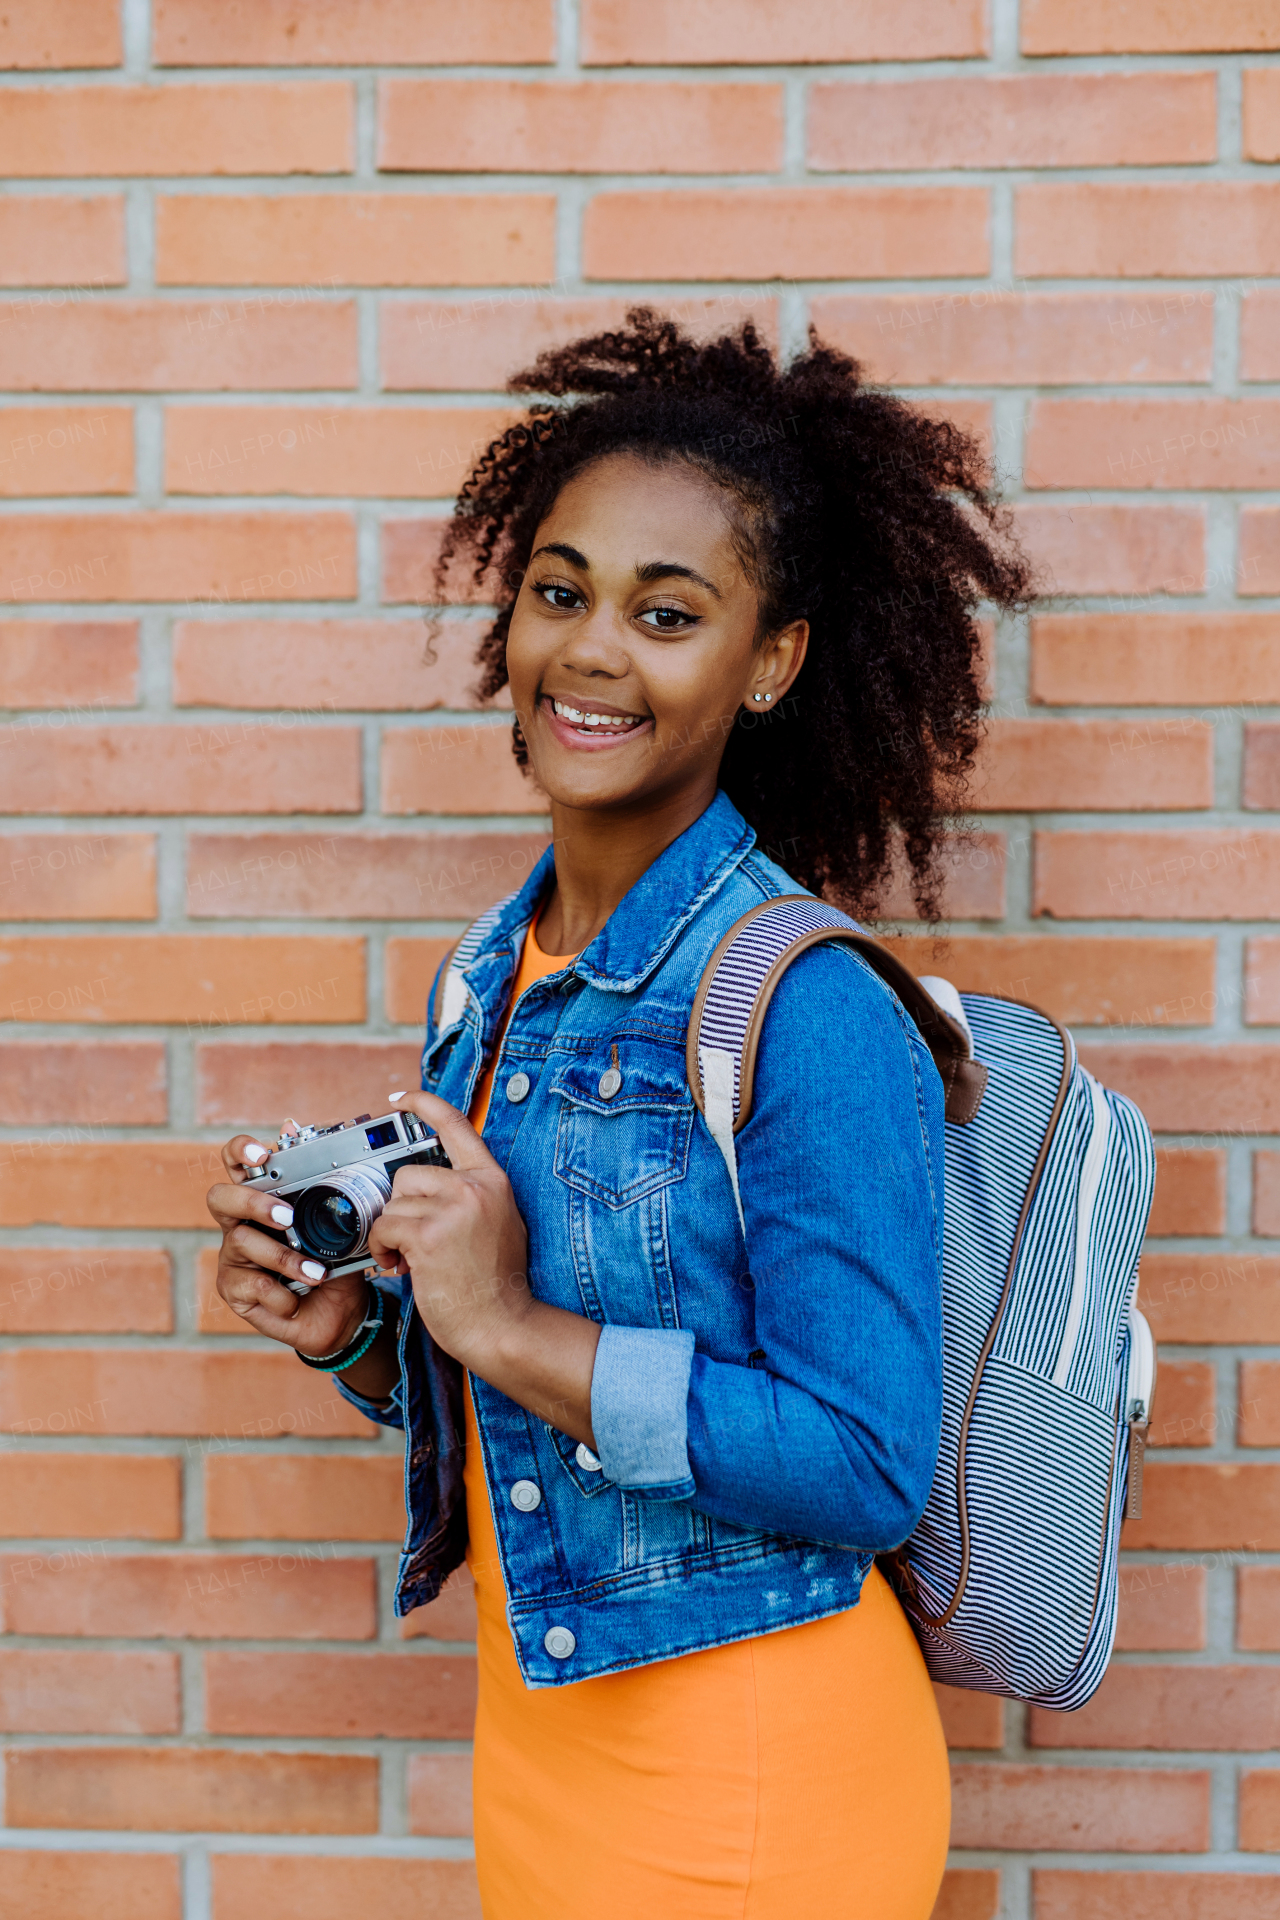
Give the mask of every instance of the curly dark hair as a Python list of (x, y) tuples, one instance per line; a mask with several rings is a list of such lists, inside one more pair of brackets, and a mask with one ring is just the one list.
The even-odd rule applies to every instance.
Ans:
[[(499, 608), (478, 649), (482, 697), (507, 685), (506, 644), (512, 611), (537, 529), (568, 479), (607, 454), (628, 451), (655, 465), (684, 461), (726, 490), (738, 554), (759, 596), (758, 643), (799, 617), (811, 622), (808, 654), (782, 715), (744, 716), (728, 737), (719, 783), (797, 880), (867, 918), (875, 913), (902, 846), (921, 917), (938, 919), (944, 824), (960, 811), (981, 732), (977, 605), (1013, 608), (1030, 598), (1031, 574), (990, 494), (986, 458), (969, 434), (865, 383), (858, 363), (809, 335), (809, 350), (784, 368), (751, 324), (703, 343), (649, 308), (637, 307), (624, 326), (546, 351), (507, 383), (511, 392), (535, 395), (525, 419), (492, 442), (461, 490), (437, 565), (437, 602), (457, 561)], [(528, 761), (517, 719), (512, 736), (517, 760)]]

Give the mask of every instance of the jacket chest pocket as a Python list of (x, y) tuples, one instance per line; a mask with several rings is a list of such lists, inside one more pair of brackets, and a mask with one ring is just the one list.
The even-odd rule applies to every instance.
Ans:
[(619, 1047), (618, 1068), (612, 1069), (608, 1050), (570, 1062), (557, 1074), (551, 1090), (560, 1100), (554, 1171), (568, 1186), (618, 1210), (686, 1176), (694, 1104), (681, 1063), (668, 1065)]

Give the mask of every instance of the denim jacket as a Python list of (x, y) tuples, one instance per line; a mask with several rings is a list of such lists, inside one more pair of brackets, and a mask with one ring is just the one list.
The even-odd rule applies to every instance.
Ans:
[[(737, 1137), (745, 1243), (727, 1170), (687, 1085), (684, 1050), (692, 1003), (705, 963), (730, 924), (758, 901), (797, 889), (722, 794), (647, 870), (580, 956), (521, 995), (503, 1039), (483, 1138), (509, 1178), (529, 1233), (529, 1282), (536, 1296), (602, 1324), (590, 1395), (596, 1454), (473, 1375), (472, 1389), (517, 1658), (528, 1687), (555, 1686), (795, 1625), (855, 1606), (874, 1553), (896, 1546), (914, 1529), (932, 1482), (941, 1417), (942, 1088), (929, 1053), (895, 996), (847, 946), (815, 945), (796, 960), (773, 995), (758, 1050), (752, 1115)], [(409, 1522), (395, 1603), (401, 1615), (433, 1598), (466, 1551), (462, 1369), (425, 1332), (407, 1279), (401, 1283), (400, 1383), (385, 1410), (337, 1383), (370, 1418), (406, 1428), (405, 1491)], [(554, 872), (549, 849), (521, 888), (486, 916), (460, 1019), (427, 1033), (422, 1084), (465, 1112), (497, 1040), (525, 934)], [(623, 1081), (610, 1098), (600, 1088), (615, 1047)]]

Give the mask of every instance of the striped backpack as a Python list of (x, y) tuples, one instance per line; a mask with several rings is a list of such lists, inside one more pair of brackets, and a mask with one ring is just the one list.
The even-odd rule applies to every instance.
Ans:
[(750, 1116), (754, 1060), (768, 1003), (785, 968), (809, 945), (835, 939), (849, 944), (896, 993), (928, 1044), (944, 1082), (946, 1127), (943, 1286), (944, 1404), (940, 1453), (929, 1501), (914, 1534), (890, 1559), (889, 1570), (935, 1680), (1066, 1710), (1084, 1705), (1103, 1679), (1116, 1631), (1120, 1519), (1140, 1515), (1142, 1470), (1155, 1372), (1151, 1332), (1136, 1306), (1137, 1260), (1154, 1192), (1154, 1152), (1141, 1112), (1079, 1066), (1071, 1037), (1032, 1006), (988, 994), (961, 994), (945, 979), (915, 976), (839, 911), (806, 894), (763, 902), (738, 920), (712, 953), (694, 1002), (686, 1051), (690, 1088), (725, 1161), (742, 1218), (734, 1136)]

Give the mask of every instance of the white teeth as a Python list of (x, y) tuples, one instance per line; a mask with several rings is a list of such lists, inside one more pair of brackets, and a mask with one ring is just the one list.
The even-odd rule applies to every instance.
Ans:
[(639, 716), (622, 716), (579, 710), (553, 698), (553, 708), (557, 716), (577, 726), (614, 731), (625, 731), (641, 724)]

